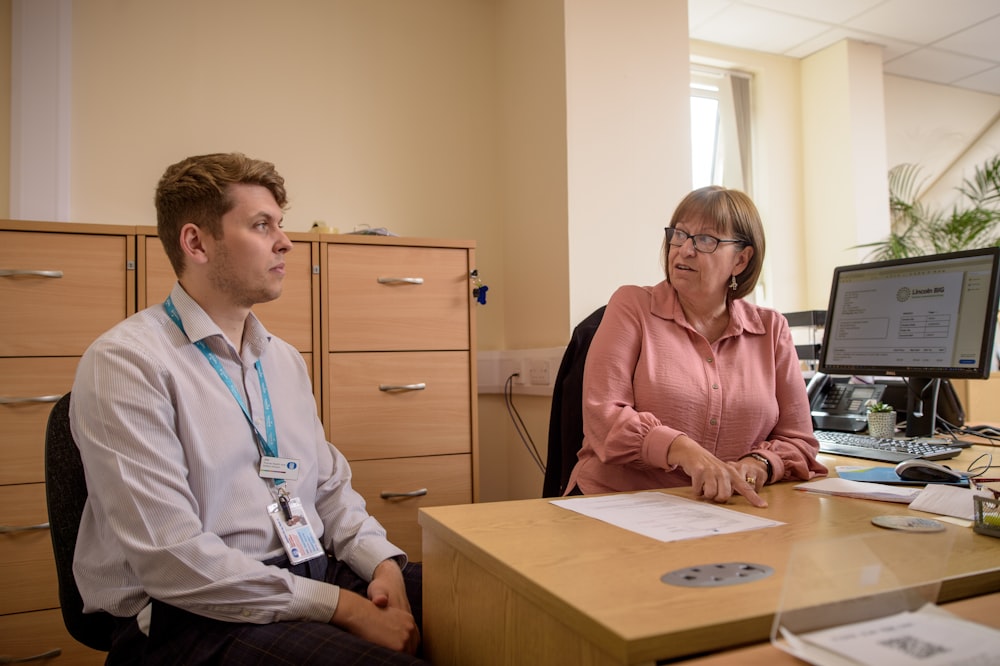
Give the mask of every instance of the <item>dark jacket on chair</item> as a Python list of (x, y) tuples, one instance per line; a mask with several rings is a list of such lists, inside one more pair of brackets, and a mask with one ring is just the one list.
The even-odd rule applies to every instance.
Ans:
[(585, 361), (591, 342), (605, 311), (606, 306), (602, 306), (578, 324), (574, 330), (560, 365), (554, 385), (550, 417), (546, 468), (543, 485), (543, 497), (555, 497), (563, 495), (583, 441), (582, 410), (582, 384)]

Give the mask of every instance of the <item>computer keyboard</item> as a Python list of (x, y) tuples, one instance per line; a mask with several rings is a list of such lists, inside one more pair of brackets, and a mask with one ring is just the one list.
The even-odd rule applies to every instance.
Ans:
[(920, 458), (932, 460), (949, 459), (961, 454), (962, 448), (932, 443), (915, 439), (885, 439), (863, 434), (844, 432), (817, 430), (813, 433), (819, 442), (820, 452), (837, 455), (894, 463), (914, 458)]

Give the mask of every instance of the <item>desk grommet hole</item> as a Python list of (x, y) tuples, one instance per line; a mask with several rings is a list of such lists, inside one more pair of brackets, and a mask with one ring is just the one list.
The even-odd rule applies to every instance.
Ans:
[(667, 584), (688, 587), (713, 587), (746, 583), (765, 578), (773, 574), (774, 568), (762, 565), (739, 562), (729, 562), (694, 566), (669, 572), (661, 576), (661, 581)]

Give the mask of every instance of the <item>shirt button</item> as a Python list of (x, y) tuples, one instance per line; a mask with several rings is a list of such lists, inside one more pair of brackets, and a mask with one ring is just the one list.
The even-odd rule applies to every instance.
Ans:
[(714, 388), (716, 391), (719, 387), (717, 383), (716, 383), (712, 385), (713, 390)]
[(718, 422), (716, 418), (711, 418), (710, 420), (710, 424), (713, 426), (717, 425)]
[(709, 363), (713, 363), (714, 359), (710, 357), (708, 358), (706, 358), (706, 362)]

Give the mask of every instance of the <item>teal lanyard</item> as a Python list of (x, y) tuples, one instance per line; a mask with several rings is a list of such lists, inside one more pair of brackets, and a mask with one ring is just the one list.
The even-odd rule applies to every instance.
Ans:
[[(275, 424), (271, 402), (260, 360), (256, 361), (254, 365), (258, 376), (262, 396), (266, 435), (263, 435), (255, 425), (243, 399), (231, 378), (225, 370), (216, 354), (211, 350), (203, 340), (191, 341), (201, 352), (215, 370), (241, 408), (258, 441), (265, 456), (278, 457), (277, 437)], [(183, 333), (187, 335), (180, 317), (169, 295), (164, 303), (167, 314)], [(276, 486), (283, 484), (283, 479), (277, 478), (272, 480)]]

